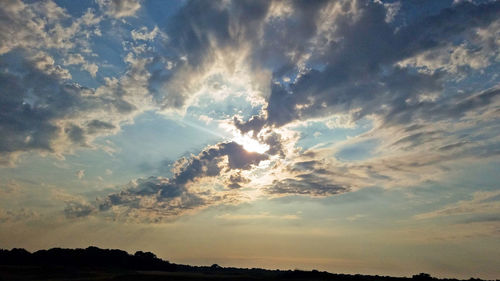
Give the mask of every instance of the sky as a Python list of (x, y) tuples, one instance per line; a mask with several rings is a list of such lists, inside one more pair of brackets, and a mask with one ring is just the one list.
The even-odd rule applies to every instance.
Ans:
[(326, 270), (331, 272), (408, 276), (422, 272), (441, 277), (499, 279), (500, 271), (500, 1), (415, 0), (401, 1), (363, 0), (342, 1), (167, 1), (153, 0), (39, 1), (3, 0), (0, 9), (0, 248), (22, 247), (32, 251), (54, 247), (97, 247), (149, 251), (170, 262), (198, 265)]

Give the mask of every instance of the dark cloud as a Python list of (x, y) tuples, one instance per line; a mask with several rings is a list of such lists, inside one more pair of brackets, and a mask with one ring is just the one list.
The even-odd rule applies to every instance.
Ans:
[[(454, 103), (453, 99), (442, 98), (436, 101), (419, 101), (419, 96), (431, 93), (438, 93), (443, 90), (446, 73), (437, 71), (424, 73), (396, 65), (398, 62), (426, 51), (450, 44), (450, 40), (471, 36), (475, 28), (487, 26), (500, 16), (500, 3), (495, 2), (478, 5), (464, 3), (445, 9), (433, 16), (414, 21), (406, 26), (394, 26), (385, 20), (387, 12), (383, 5), (367, 1), (357, 1), (358, 5), (354, 8), (356, 16), (351, 13), (339, 14), (333, 24), (336, 31), (329, 35), (342, 40), (330, 42), (322, 46), (322, 51), (318, 52), (308, 47), (308, 40), (318, 29), (318, 24), (303, 24), (309, 33), (303, 37), (302, 54), (309, 55), (308, 70), (300, 72), (295, 60), (289, 61), (286, 67), (274, 67), (274, 81), (279, 81), (282, 76), (297, 77), (291, 84), (276, 83), (272, 85), (266, 112), (267, 117), (266, 124), (280, 126), (293, 121), (334, 114), (345, 113), (355, 110), (354, 120), (374, 113), (384, 118), (386, 125), (407, 124), (422, 116), (426, 119), (454, 118), (485, 105), (494, 93), (462, 103)], [(247, 122), (235, 119), (235, 125), (243, 132), (253, 128), (263, 127), (261, 118), (254, 116)], [(301, 35), (302, 11), (295, 10), (291, 18), (300, 22), (293, 28)], [(445, 111), (420, 113), (424, 110), (431, 111), (433, 107), (445, 107), (449, 107)], [(307, 11), (312, 14), (312, 18), (319, 18), (322, 9)], [(294, 44), (279, 44), (284, 49)], [(286, 53), (292, 50), (284, 51), (277, 47), (276, 52)], [(290, 47), (297, 51), (301, 48)]]
[(116, 128), (116, 126), (107, 122), (102, 121), (93, 119), (95, 120), (90, 121), (87, 126), (89, 131), (90, 132), (94, 132), (102, 130), (111, 130), (115, 128)]
[[(344, 182), (336, 181), (336, 178), (340, 178), (339, 171), (328, 170), (323, 160), (311, 159), (312, 155), (308, 154), (306, 155), (302, 155), (302, 160), (290, 164), (286, 166), (286, 170), (290, 175), (289, 177), (282, 179), (273, 181), (271, 185), (264, 189), (266, 193), (274, 195), (298, 195), (321, 196), (329, 196), (350, 191), (352, 190), (352, 186)], [(352, 180), (355, 180), (353, 176)]]
[(290, 178), (274, 181), (269, 188), (266, 188), (265, 192), (275, 195), (298, 195), (321, 196), (328, 196), (346, 192), (351, 190), (348, 186), (332, 183), (331, 179), (320, 176), (314, 173), (297, 174), (296, 178)]
[(65, 132), (68, 136), (70, 140), (74, 143), (80, 144), (84, 144), (85, 143), (85, 139), (84, 130), (78, 126), (74, 125), (69, 125), (65, 130)]
[[(17, 153), (34, 150), (61, 153), (76, 147), (86, 147), (98, 135), (108, 133), (119, 126), (120, 122), (130, 119), (139, 109), (125, 100), (130, 95), (123, 85), (133, 82), (135, 86), (141, 84), (140, 77), (131, 72), (127, 72), (122, 79), (115, 86), (105, 85), (96, 90), (82, 86), (61, 76), (59, 72), (48, 71), (46, 66), (40, 68), (38, 64), (41, 59), (53, 63), (53, 59), (48, 54), (40, 53), (32, 57), (29, 52), (20, 51), (4, 55), (0, 61), (0, 83), (2, 87), (2, 94), (0, 98), (0, 130), (3, 136), (0, 140), (0, 162), (8, 164), (13, 162), (12, 156)], [(94, 118), (108, 120), (105, 122)], [(48, 62), (49, 68), (54, 66)], [(127, 88), (134, 90), (131, 85)]]
[[(86, 145), (96, 135), (119, 128), (119, 120), (125, 120), (141, 110), (141, 105), (133, 103), (130, 95), (144, 95), (144, 101), (152, 97), (159, 108), (182, 108), (194, 90), (190, 85), (221, 57), (216, 53), (250, 49), (245, 60), (257, 74), (267, 69), (273, 72), (270, 91), (264, 112), (244, 122), (236, 117), (233, 124), (243, 133), (254, 131), (254, 138), (266, 126), (280, 126), (293, 121), (334, 114), (345, 113), (353, 114), (353, 120), (372, 114), (380, 115), (387, 125), (408, 123), (418, 118), (426, 120), (459, 117), (472, 110), (486, 106), (497, 94), (497, 90), (455, 103), (449, 99), (439, 99), (435, 102), (418, 100), (419, 95), (442, 91), (445, 76), (444, 72), (423, 73), (397, 65), (399, 61), (439, 47), (472, 33), (474, 28), (486, 26), (499, 17), (500, 3), (495, 2), (478, 5), (463, 3), (443, 10), (438, 14), (412, 21), (405, 25), (399, 26), (386, 22), (387, 9), (382, 5), (369, 1), (343, 2), (317, 1), (313, 3), (301, 1), (282, 2), (260, 1), (190, 1), (183, 6), (169, 22), (166, 29), (169, 39), (165, 47), (169, 52), (148, 54), (149, 59), (127, 58), (129, 69), (119, 80), (103, 87), (104, 95), (69, 81), (69, 73), (58, 65), (45, 53), (21, 53), (15, 58), (2, 57), (0, 81), (4, 90), (0, 102), (2, 108), (0, 124), (4, 137), (0, 142), (0, 152), (5, 159), (12, 153), (33, 150), (55, 151), (54, 140), (65, 135), (74, 145)], [(131, 16), (141, 7), (137, 1), (99, 1), (100, 5), (116, 17)], [(81, 117), (94, 108), (114, 114), (114, 123), (104, 118), (87, 120), (62, 127), (60, 120)], [(264, 140), (270, 147), (269, 154), (283, 154), (277, 134)], [(288, 6), (289, 10), (281, 14), (276, 12), (278, 5)], [(274, 83), (286, 76), (292, 80), (288, 83)], [(230, 163), (237, 165), (237, 158), (233, 158)], [(331, 5), (338, 5), (339, 9), (331, 9)], [(331, 16), (324, 14), (335, 10)]]
[(244, 122), (237, 117), (233, 117), (233, 123), (236, 128), (243, 134), (245, 134), (251, 131), (253, 131), (254, 137), (261, 130), (266, 123), (265, 117), (254, 115), (248, 121)]
[(126, 212), (143, 211), (153, 207), (161, 209), (161, 214), (154, 214), (153, 217), (169, 217), (180, 214), (192, 209), (201, 208), (208, 205), (225, 200), (225, 198), (215, 194), (210, 190), (203, 192), (190, 190), (186, 184), (208, 177), (214, 177), (230, 172), (227, 187), (231, 189), (239, 188), (241, 184), (249, 181), (241, 175), (241, 170), (246, 170), (268, 158), (268, 155), (252, 152), (248, 152), (240, 145), (234, 142), (224, 142), (207, 148), (195, 156), (178, 160), (174, 165), (173, 171), (174, 175), (170, 178), (152, 177), (145, 179), (139, 179), (130, 187), (118, 193), (111, 194), (99, 202), (99, 210), (106, 211), (115, 206), (124, 206), (128, 208)]
[[(176, 165), (177, 172), (174, 175), (173, 181), (177, 184), (184, 184), (198, 177), (209, 176), (216, 176), (220, 174), (222, 169), (225, 168), (228, 170), (237, 169), (241, 169), (245, 170), (250, 169), (252, 165), (258, 165), (260, 161), (268, 159), (267, 155), (254, 152), (248, 152), (239, 144), (235, 142), (224, 142), (204, 150), (198, 155), (187, 160), (186, 159), (179, 161)], [(223, 156), (227, 156), (228, 162), (228, 167), (223, 167), (219, 166), (223, 160)]]
[[(58, 136), (60, 129), (53, 121), (80, 111), (78, 107), (85, 107), (87, 103), (80, 98), (79, 91), (85, 90), (76, 86), (62, 84), (56, 77), (40, 72), (33, 68), (25, 67), (25, 75), (12, 75), (4, 70), (0, 72), (0, 82), (3, 86), (3, 92), (0, 98), (0, 130), (3, 136), (0, 141), (0, 151), (8, 162), (9, 153), (31, 150), (54, 151), (52, 141)], [(63, 130), (72, 142), (79, 144), (84, 143), (84, 133), (80, 127), (72, 125)]]
[[(0, 62), (0, 83), (3, 89), (0, 98), (0, 130), (2, 134), (0, 141), (0, 152), (7, 157), (9, 153), (34, 149), (48, 151), (53, 151), (51, 141), (55, 139), (60, 129), (53, 121), (64, 116), (69, 116), (76, 108), (78, 104), (85, 106), (86, 102), (80, 101), (79, 92), (85, 89), (76, 86), (66, 85), (57, 76), (45, 73), (35, 68), (33, 64), (25, 62), (22, 72), (15, 75), (6, 70), (7, 65)], [(71, 134), (70, 138), (76, 140), (80, 137), (78, 129), (73, 130), (69, 128), (65, 133)]]
[(210, 55), (214, 48), (239, 47), (241, 43), (257, 38), (260, 25), (267, 14), (267, 11), (271, 2), (267, 1), (234, 1), (230, 2), (218, 1), (190, 1), (185, 5), (171, 21), (169, 25), (169, 34), (176, 50), (182, 55), (186, 55), (188, 63), (193, 66), (203, 66), (206, 61), (216, 59)]
[(226, 183), (228, 188), (234, 189), (242, 187), (242, 184), (245, 184), (251, 181), (243, 176), (242, 177), (241, 171), (237, 171), (236, 173), (230, 175), (230, 176), (227, 182)]
[(283, 145), (284, 141), (281, 135), (271, 130), (268, 130), (264, 132), (264, 134), (260, 137), (260, 141), (268, 145), (269, 149), (265, 152), (271, 155), (278, 155), (282, 157), (286, 156), (285, 155), (285, 151)]
[[(154, 59), (153, 65), (165, 65), (163, 61), (166, 57), (173, 67), (162, 67), (170, 70), (164, 71), (161, 66), (152, 69), (149, 81), (149, 89), (153, 94), (158, 105), (163, 108), (183, 108), (191, 96), (200, 86), (200, 80), (213, 64), (218, 62), (218, 54), (222, 54), (222, 50), (235, 51), (257, 38), (259, 30), (271, 2), (264, 1), (189, 1), (170, 19), (165, 30), (169, 38), (167, 46), (168, 50), (167, 54), (159, 54)], [(226, 64), (232, 64), (229, 60)]]
[(89, 215), (95, 211), (95, 207), (89, 204), (78, 202), (67, 202), (64, 211), (65, 216), (68, 218), (76, 218), (85, 217)]

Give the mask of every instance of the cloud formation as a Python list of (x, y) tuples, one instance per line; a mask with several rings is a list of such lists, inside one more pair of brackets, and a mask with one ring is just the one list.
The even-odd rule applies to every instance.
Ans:
[[(118, 193), (110, 194), (98, 203), (98, 210), (103, 211), (114, 210), (119, 217), (121, 212), (125, 212), (126, 216), (148, 221), (160, 221), (164, 219), (170, 219), (185, 212), (202, 208), (215, 204), (228, 203), (239, 200), (239, 197), (232, 197), (231, 189), (242, 187), (238, 184), (247, 182), (241, 176), (241, 171), (248, 170), (257, 165), (262, 161), (268, 159), (267, 155), (247, 151), (240, 145), (234, 142), (224, 142), (207, 148), (195, 156), (180, 159), (174, 164), (173, 171), (174, 175), (170, 178), (152, 177), (145, 179), (140, 179), (130, 184), (130, 187)], [(202, 180), (221, 176), (227, 178), (230, 184), (217, 188), (203, 184)]]
[(140, 1), (136, 0), (99, 0), (97, 2), (102, 9), (105, 9), (107, 15), (116, 18), (129, 17), (134, 16), (139, 9), (140, 9), (141, 5)]
[[(267, 148), (264, 154), (250, 152), (234, 138), (203, 149), (199, 154), (176, 161), (170, 178), (156, 177), (138, 179), (122, 191), (110, 194), (94, 205), (83, 202), (67, 203), (66, 215), (73, 218), (108, 211), (140, 217), (170, 218), (190, 210), (240, 200), (249, 185), (260, 195), (268, 197), (294, 195), (329, 196), (369, 186), (407, 186), (438, 179), (454, 161), (474, 161), (499, 156), (498, 122), (500, 102), (499, 78), (493, 74), (500, 60), (500, 1), (490, 1), (478, 4), (467, 1), (451, 4), (430, 14), (422, 14), (408, 2), (358, 1), (190, 1), (183, 3), (163, 25), (133, 26), (128, 22), (141, 15), (142, 1), (99, 0), (95, 6), (76, 17), (52, 1), (29, 3), (11, 0), (0, 7), (0, 84), (3, 90), (0, 100), (0, 164), (13, 165), (20, 154), (33, 151), (62, 157), (79, 149), (107, 149), (94, 140), (118, 132), (143, 112), (152, 111), (169, 116), (186, 116), (188, 109), (206, 110), (198, 119), (227, 125), (231, 132), (251, 139)], [(298, 140), (303, 136), (298, 127), (320, 122), (329, 129), (356, 129), (359, 122), (368, 122), (372, 128), (344, 142), (326, 141), (303, 150)], [(204, 104), (203, 99), (221, 102), (236, 96), (243, 97), (248, 104), (245, 112), (233, 108), (213, 109)], [(354, 149), (363, 156), (347, 162), (340, 156)], [(103, 42), (122, 50), (110, 56)], [(473, 74), (482, 78), (471, 82), (466, 79)], [(361, 153), (360, 147), (368, 144), (370, 151)], [(81, 179), (85, 176), (82, 169), (76, 176)], [(257, 168), (264, 162), (267, 169)]]

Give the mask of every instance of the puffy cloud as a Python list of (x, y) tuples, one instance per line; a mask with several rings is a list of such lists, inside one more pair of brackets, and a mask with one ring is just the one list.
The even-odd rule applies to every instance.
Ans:
[[(13, 73), (7, 70), (17, 66), (8, 62), (0, 63), (0, 81), (4, 88), (3, 94), (0, 98), (0, 104), (4, 109), (1, 113), (0, 125), (4, 136), (0, 142), (0, 152), (3, 163), (12, 163), (18, 153), (33, 150), (51, 152), (61, 155), (65, 152), (80, 147), (88, 147), (96, 136), (108, 134), (117, 130), (122, 122), (126, 122), (139, 112), (134, 105), (146, 107), (145, 98), (141, 99), (135, 96), (139, 90), (142, 97), (148, 92), (141, 91), (141, 80), (146, 81), (145, 73), (138, 70), (144, 65), (132, 65), (130, 71), (120, 80), (110, 80), (96, 90), (87, 88), (73, 82), (67, 81), (64, 71), (53, 65), (53, 61), (47, 55), (43, 54), (32, 57), (23, 58), (22, 68)], [(129, 87), (123, 90), (123, 85), (133, 84)]]
[(156, 25), (149, 33), (147, 27), (141, 27), (140, 29), (134, 30), (131, 31), (131, 35), (134, 40), (138, 40), (149, 41), (156, 39), (155, 38), (159, 33), (159, 29)]
[(70, 219), (75, 218), (86, 217), (95, 211), (95, 207), (89, 204), (76, 202), (67, 202), (67, 204), (64, 210), (65, 217)]
[(83, 48), (88, 47), (88, 38), (93, 34), (88, 27), (94, 26), (101, 21), (100, 17), (95, 16), (93, 12), (89, 10), (79, 18), (69, 21), (69, 16), (67, 12), (52, 1), (45, 1), (26, 4), (19, 0), (12, 0), (4, 3), (0, 9), (0, 55), (5, 54), (16, 48), (23, 48), (27, 50), (32, 50), (52, 48), (63, 50), (67, 50), (75, 47), (79, 47)]
[[(217, 204), (230, 203), (239, 200), (238, 196), (232, 195), (231, 189), (239, 188), (241, 183), (246, 183), (249, 181), (240, 174), (244, 170), (248, 170), (257, 165), (262, 161), (268, 159), (267, 155), (247, 151), (240, 145), (234, 142), (223, 142), (205, 149), (196, 156), (192, 156), (188, 159), (182, 158), (175, 163), (173, 170), (174, 175), (170, 178), (152, 177), (144, 179), (139, 179), (131, 183), (129, 187), (120, 192), (111, 194), (98, 202), (98, 207), (101, 212), (112, 210), (118, 216), (123, 216), (127, 219), (137, 219), (149, 221), (160, 221), (166, 219), (171, 219), (186, 212)], [(204, 186), (203, 181), (208, 178), (221, 177), (226, 177), (221, 182), (227, 184), (228, 190), (224, 187), (220, 190), (208, 186)]]
[(66, 60), (64, 60), (64, 64), (67, 65), (81, 65), (81, 69), (85, 70), (85, 71), (89, 72), (90, 75), (95, 78), (98, 70), (99, 68), (96, 63), (91, 63), (87, 62), (81, 54), (70, 54)]
[(53, 76), (60, 79), (71, 79), (71, 75), (68, 70), (64, 69), (58, 65), (54, 65), (54, 59), (44, 52), (40, 52), (30, 58), (30, 61), (35, 68), (40, 71), (50, 76)]
[(250, 182), (251, 181), (247, 178), (243, 176), (242, 177), (241, 171), (239, 171), (235, 173), (230, 175), (228, 180), (227, 183), (226, 183), (229, 188), (238, 188), (242, 187), (242, 184), (245, 184)]
[[(5, 40), (1, 40), (2, 59), (0, 63), (0, 80), (4, 90), (0, 102), (2, 109), (0, 125), (4, 137), (0, 142), (0, 164), (13, 164), (21, 153), (33, 150), (46, 153), (53, 153), (61, 157), (66, 153), (82, 147), (96, 148), (93, 143), (95, 137), (118, 132), (121, 124), (132, 121), (135, 115), (152, 108), (152, 99), (148, 90), (150, 74), (147, 68), (152, 59), (138, 57), (131, 55), (126, 58), (128, 68), (119, 78), (104, 78), (104, 83), (96, 88), (88, 88), (73, 81), (67, 66), (78, 65), (94, 78), (100, 68), (97, 64), (86, 60), (86, 55), (93, 56), (91, 52), (87, 52), (89, 39), (93, 33), (90, 28), (99, 24), (102, 18), (89, 9), (79, 18), (72, 18), (61, 8), (51, 1), (26, 4), (19, 1), (11, 1), (0, 8), (0, 13), (6, 14), (0, 21), (5, 21), (0, 30), (0, 36), (7, 36)], [(52, 54), (60, 55), (56, 59)]]

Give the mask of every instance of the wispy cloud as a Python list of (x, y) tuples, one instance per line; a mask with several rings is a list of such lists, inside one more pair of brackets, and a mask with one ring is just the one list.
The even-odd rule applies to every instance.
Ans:
[[(465, 220), (470, 222), (483, 221), (497, 221), (498, 215), (500, 212), (500, 191), (493, 191), (489, 192), (475, 192), (472, 199), (460, 201), (456, 203), (445, 206), (437, 210), (430, 212), (419, 214), (414, 217), (417, 219), (431, 219), (441, 217), (453, 216), (468, 215), (480, 215), (477, 219), (471, 218)], [(486, 217), (483, 215), (491, 215)]]
[(263, 212), (265, 213), (253, 214), (231, 214), (227, 213), (222, 215), (215, 216), (219, 219), (230, 220), (234, 220), (238, 221), (247, 220), (259, 220), (266, 219), (287, 220), (296, 220), (300, 219), (300, 216), (291, 214), (283, 215), (275, 215), (268, 213)]

